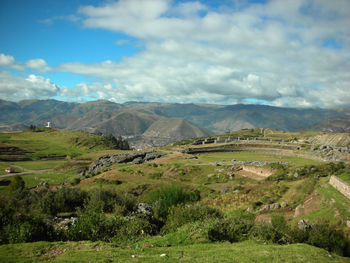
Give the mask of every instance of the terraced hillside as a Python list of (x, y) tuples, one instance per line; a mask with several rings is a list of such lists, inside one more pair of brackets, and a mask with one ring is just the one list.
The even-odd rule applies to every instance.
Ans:
[[(287, 262), (350, 262), (350, 200), (333, 187), (329, 182), (331, 176), (336, 176), (345, 181), (350, 181), (349, 152), (345, 145), (325, 145), (312, 142), (317, 133), (288, 133), (266, 129), (249, 129), (223, 135), (183, 141), (147, 152), (105, 150), (87, 141), (84, 147), (75, 145), (73, 140), (65, 140), (73, 134), (62, 131), (47, 132), (47, 138), (55, 138), (63, 145), (79, 148), (78, 155), (62, 160), (18, 161), (2, 161), (0, 168), (17, 167), (18, 174), (28, 169), (31, 173), (21, 175), (25, 185), (12, 186), (19, 180), (9, 176), (0, 178), (0, 199), (2, 222), (0, 233), (0, 260), (6, 262), (35, 262), (39, 261), (62, 262), (106, 262), (158, 262), (162, 261), (207, 262), (278, 262), (282, 259)], [(8, 142), (18, 140), (17, 147), (32, 151), (35, 157), (44, 149), (24, 148), (24, 144), (33, 145), (37, 137), (28, 138), (25, 144), (22, 136), (13, 134), (13, 138), (7, 138)], [(202, 143), (209, 138), (217, 139), (211, 143)], [(5, 243), (34, 242), (25, 244), (7, 244)], [(333, 155), (338, 161), (329, 161)], [(202, 144), (192, 145), (200, 139)], [(59, 154), (55, 149), (51, 155)]]

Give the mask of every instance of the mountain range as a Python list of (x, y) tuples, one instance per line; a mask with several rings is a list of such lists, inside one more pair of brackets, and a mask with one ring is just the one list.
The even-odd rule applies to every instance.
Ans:
[(313, 130), (340, 132), (349, 131), (350, 109), (286, 108), (262, 105), (247, 105), (243, 104), (229, 105), (191, 104), (140, 102), (129, 102), (122, 104), (115, 103), (105, 100), (100, 100), (81, 103), (52, 100), (27, 100), (16, 102), (0, 100), (0, 130), (5, 131), (23, 130), (30, 125), (44, 126), (49, 120), (55, 128), (70, 130), (79, 130), (96, 133), (119, 135), (129, 138), (132, 144), (146, 144), (143, 146), (160, 146), (177, 140), (195, 137), (208, 136), (215, 133), (220, 133), (255, 127), (276, 129), (286, 131)]

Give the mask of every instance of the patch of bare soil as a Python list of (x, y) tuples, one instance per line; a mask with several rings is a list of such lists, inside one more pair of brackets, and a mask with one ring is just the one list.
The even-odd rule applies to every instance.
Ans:
[(265, 168), (248, 166), (243, 166), (241, 170), (234, 172), (237, 174), (242, 175), (240, 176), (246, 177), (257, 180), (263, 180), (270, 176), (272, 174), (271, 170)]
[(45, 261), (50, 260), (50, 261), (55, 259), (57, 257), (65, 253), (66, 251), (66, 249), (61, 248), (54, 246), (52, 247), (47, 251), (43, 254), (43, 260)]

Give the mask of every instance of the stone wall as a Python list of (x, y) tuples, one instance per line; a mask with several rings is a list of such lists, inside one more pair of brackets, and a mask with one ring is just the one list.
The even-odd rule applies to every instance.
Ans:
[(329, 183), (340, 192), (349, 199), (350, 199), (350, 185), (343, 181), (339, 178), (335, 176), (331, 176)]

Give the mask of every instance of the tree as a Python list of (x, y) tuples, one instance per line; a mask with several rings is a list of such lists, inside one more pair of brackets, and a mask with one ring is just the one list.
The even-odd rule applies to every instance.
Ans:
[(19, 192), (23, 190), (25, 187), (25, 183), (23, 179), (20, 175), (14, 175), (14, 176), (11, 182), (8, 187), (9, 191), (12, 192), (19, 191)]
[(128, 150), (130, 149), (130, 147), (127, 141), (122, 139), (121, 135), (120, 137), (119, 135), (117, 139), (111, 134), (109, 134), (109, 135), (105, 137), (106, 144), (110, 147), (115, 149)]
[(35, 130), (36, 132), (37, 127), (34, 125), (30, 125), (29, 130), (34, 132)]

